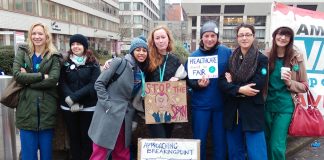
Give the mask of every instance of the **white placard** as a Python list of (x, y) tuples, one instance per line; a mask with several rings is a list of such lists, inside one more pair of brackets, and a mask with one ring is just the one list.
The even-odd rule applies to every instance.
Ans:
[(218, 56), (216, 55), (214, 56), (209, 56), (193, 57), (189, 57), (187, 62), (188, 74), (189, 79), (200, 79), (204, 76), (206, 78), (218, 78)]
[(167, 138), (169, 139), (138, 139), (138, 159), (141, 160), (170, 160), (168, 159), (177, 160), (200, 160), (200, 140), (192, 139), (173, 139)]

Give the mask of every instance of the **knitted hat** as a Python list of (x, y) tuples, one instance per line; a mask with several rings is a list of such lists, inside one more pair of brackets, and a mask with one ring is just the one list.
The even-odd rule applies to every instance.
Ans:
[(217, 26), (215, 22), (211, 21), (208, 21), (204, 23), (200, 30), (200, 38), (202, 38), (203, 34), (206, 32), (214, 32), (217, 36), (218, 38), (219, 31)]
[(80, 34), (74, 34), (74, 35), (70, 37), (70, 41), (69, 43), (71, 48), (72, 43), (77, 42), (83, 45), (84, 49), (87, 50), (88, 48), (88, 42), (86, 37)]
[(131, 45), (129, 50), (129, 54), (133, 55), (133, 51), (137, 48), (146, 48), (144, 49), (148, 50), (148, 47), (146, 39), (144, 36), (140, 36), (135, 38), (131, 41)]

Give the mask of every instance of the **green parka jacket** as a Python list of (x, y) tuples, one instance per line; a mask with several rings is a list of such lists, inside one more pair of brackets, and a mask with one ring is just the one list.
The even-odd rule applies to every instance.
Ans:
[[(18, 47), (18, 51), (13, 64), (13, 73), (14, 77), (18, 83), (25, 85), (24, 89), (20, 92), (19, 103), (17, 107), (16, 114), (16, 124), (17, 128), (27, 130), (32, 130), (36, 131), (41, 130), (54, 128), (55, 124), (58, 99), (58, 95), (57, 84), (59, 79), (60, 71), (60, 63), (59, 59), (60, 55), (59, 53), (55, 53), (50, 56), (47, 52), (44, 56), (43, 60), (39, 66), (38, 73), (33, 73), (33, 64), (31, 58), (32, 55), (25, 44)], [(20, 67), (25, 68), (27, 73), (20, 72)], [(45, 77), (41, 74), (47, 74), (50, 76), (46, 79), (43, 78)]]

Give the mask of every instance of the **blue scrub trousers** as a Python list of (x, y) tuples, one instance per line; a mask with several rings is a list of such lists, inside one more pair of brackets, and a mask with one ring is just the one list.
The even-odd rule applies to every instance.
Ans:
[[(196, 139), (200, 139), (201, 141), (200, 150), (200, 154), (201, 160), (206, 160), (206, 150), (207, 138), (209, 126), (211, 126), (212, 139), (213, 145), (213, 160), (225, 160), (226, 158), (226, 147), (225, 130), (223, 126), (223, 112), (219, 112), (210, 110), (205, 110), (193, 109), (192, 112), (193, 134), (193, 138)], [(210, 159), (210, 157), (207, 158)]]
[(52, 160), (52, 143), (54, 131), (53, 129), (49, 129), (38, 131), (25, 130), (21, 129), (20, 132), (21, 148), (21, 152), (22, 160), (36, 160), (38, 159), (37, 154), (38, 148), (40, 151), (40, 160)]
[(247, 149), (248, 160), (267, 160), (267, 151), (265, 137), (264, 131), (247, 131), (243, 132), (242, 129), (242, 125), (240, 121), (238, 122), (240, 123), (231, 130), (226, 130), (227, 141), (228, 147), (229, 156), (229, 160), (245, 160), (246, 158), (245, 157), (246, 155), (245, 146)]

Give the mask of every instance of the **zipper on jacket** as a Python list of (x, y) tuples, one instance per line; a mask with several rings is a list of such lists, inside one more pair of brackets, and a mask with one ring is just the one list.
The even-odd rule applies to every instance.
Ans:
[(236, 113), (236, 125), (238, 125), (239, 121), (239, 113), (237, 108)]
[(40, 129), (40, 97), (37, 97), (37, 106), (36, 104), (37, 108), (37, 131), (41, 130)]

